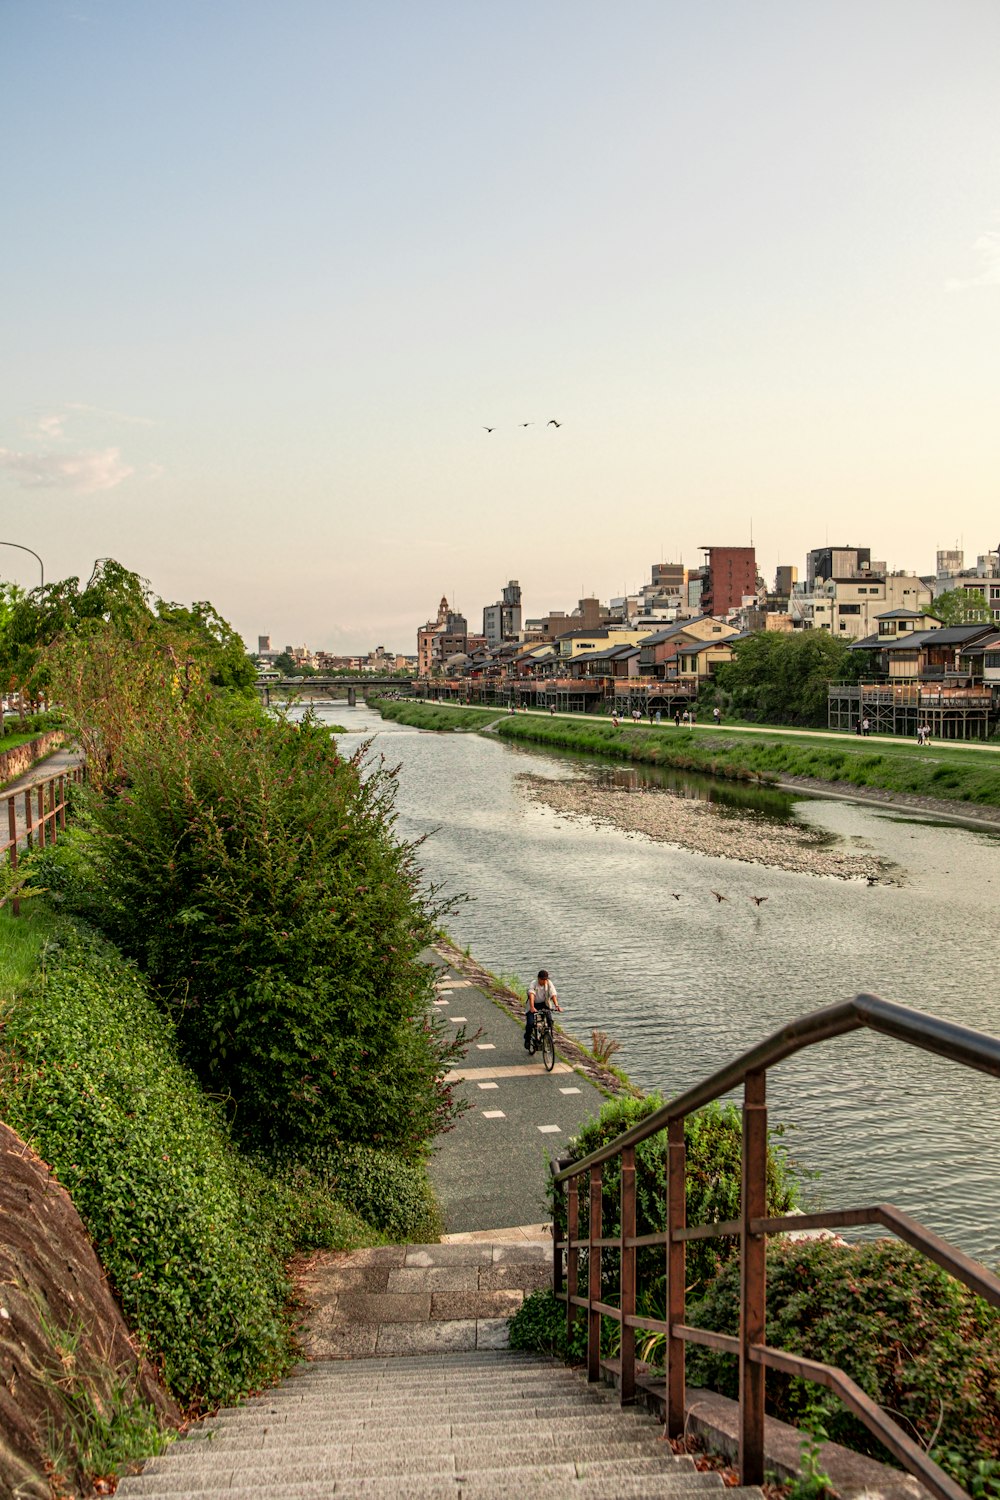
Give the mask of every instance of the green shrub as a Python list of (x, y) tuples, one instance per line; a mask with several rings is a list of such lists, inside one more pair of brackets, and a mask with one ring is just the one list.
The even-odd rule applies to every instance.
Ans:
[(526, 1296), (521, 1307), (509, 1322), (510, 1348), (553, 1355), (572, 1363), (581, 1363), (587, 1358), (587, 1328), (585, 1316), (578, 1316), (574, 1321), (572, 1333), (567, 1337), (567, 1317), (565, 1305), (556, 1299), (551, 1290), (545, 1289)]
[[(739, 1110), (733, 1105), (713, 1104), (685, 1120), (687, 1222), (693, 1225), (739, 1217), (742, 1130)], [(638, 1235), (660, 1233), (666, 1229), (666, 1131), (661, 1131), (636, 1147), (636, 1210)], [(567, 1156), (575, 1162), (658, 1110), (664, 1101), (656, 1095), (639, 1100), (623, 1098), (607, 1101), (596, 1118), (586, 1123), (569, 1145)], [(691, 1241), (687, 1246), (686, 1277), (689, 1292), (697, 1295), (735, 1252), (737, 1240), (730, 1238)], [(796, 1205), (797, 1187), (779, 1140), (780, 1128), (771, 1133), (767, 1165), (767, 1211), (779, 1215)], [(620, 1234), (620, 1157), (603, 1165), (603, 1238)], [(639, 1281), (652, 1305), (662, 1301), (664, 1252), (662, 1245), (639, 1250)], [(617, 1297), (618, 1255), (606, 1252), (604, 1270), (608, 1301)], [(580, 1196), (581, 1234), (586, 1233), (590, 1203), (584, 1190)], [(565, 1195), (561, 1193), (556, 1211), (560, 1233), (565, 1229)]]
[(343, 760), (325, 728), (269, 721), (210, 702), (197, 713), (163, 717), (134, 731), (123, 752), (128, 784), (87, 798), (88, 839), (64, 897), (96, 923), (147, 973), (175, 1022), (182, 1055), (208, 1091), (226, 1099), (234, 1134), (251, 1149), (294, 1155), (315, 1139), (364, 1142), (415, 1158), (458, 1111), (453, 1089), (442, 1080), (464, 1039), (445, 1032), (432, 1009), (432, 976), (418, 956), (429, 935), (429, 912), (412, 851), (393, 837), (394, 780), (385, 766)]
[(176, 1057), (173, 1025), (158, 1011), (141, 976), (109, 944), (79, 925), (63, 920), (44, 952), (39, 980), (11, 1001), (5, 1019), (0, 1065), (0, 1107), (7, 1122), (34, 1145), (69, 1191), (108, 1272), (127, 1320), (181, 1403), (207, 1406), (230, 1401), (281, 1373), (292, 1355), (285, 1309), (290, 1288), (282, 1265), (298, 1244), (357, 1245), (373, 1238), (367, 1227), (327, 1200), (320, 1183), (265, 1173), (240, 1156), (228, 1136), (221, 1106), (207, 1100)]
[(439, 1209), (422, 1161), (413, 1162), (387, 1151), (355, 1144), (338, 1147), (317, 1147), (307, 1151), (306, 1162), (309, 1171), (324, 1188), (338, 1199), (351, 1205), (353, 1211), (384, 1234), (390, 1242), (430, 1243), (439, 1240), (442, 1228)]
[[(850, 1246), (830, 1240), (773, 1241), (767, 1260), (767, 1340), (772, 1346), (840, 1367), (924, 1446), (935, 1443), (935, 1457), (961, 1480), (960, 1467), (1000, 1451), (1000, 1314), (914, 1250), (887, 1239)], [(884, 1460), (886, 1456), (864, 1426), (832, 1394), (793, 1378), (767, 1371), (768, 1409), (784, 1421), (798, 1422), (810, 1406), (821, 1404), (823, 1423), (831, 1439)], [(726, 1266), (687, 1316), (691, 1324), (736, 1335), (739, 1315), (739, 1276), (736, 1264)], [(687, 1379), (735, 1398), (738, 1382), (736, 1359), (696, 1345), (688, 1345)]]

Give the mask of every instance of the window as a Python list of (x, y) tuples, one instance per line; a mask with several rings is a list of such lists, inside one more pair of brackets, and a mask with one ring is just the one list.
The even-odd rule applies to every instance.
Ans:
[(858, 616), (861, 612), (861, 608), (860, 604), (840, 604), (838, 607), (838, 613), (841, 615), (847, 615)]

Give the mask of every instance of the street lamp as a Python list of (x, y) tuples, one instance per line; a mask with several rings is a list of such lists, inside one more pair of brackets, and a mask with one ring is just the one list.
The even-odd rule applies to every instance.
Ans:
[(0, 545), (13, 547), (28, 552), (39, 562), (41, 573), (41, 586), (44, 587), (44, 564), (40, 556), (30, 548), (20, 544), (9, 542), (0, 542)]

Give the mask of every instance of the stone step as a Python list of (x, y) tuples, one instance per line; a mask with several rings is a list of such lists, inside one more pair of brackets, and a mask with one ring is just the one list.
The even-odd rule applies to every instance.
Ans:
[(372, 1500), (407, 1495), (440, 1495), (455, 1500), (462, 1496), (485, 1500), (551, 1500), (552, 1495), (571, 1494), (581, 1500), (597, 1500), (597, 1496), (625, 1496), (637, 1489), (663, 1500), (674, 1495), (680, 1500), (697, 1500), (717, 1493), (724, 1488), (717, 1473), (672, 1476), (657, 1468), (623, 1472), (616, 1462), (599, 1471), (585, 1464), (552, 1461), (530, 1466), (512, 1466), (475, 1472), (429, 1471), (418, 1474), (372, 1474), (299, 1477), (293, 1470), (275, 1482), (248, 1476), (221, 1474), (218, 1479), (189, 1477), (182, 1486), (135, 1490), (132, 1478), (121, 1482), (117, 1493), (125, 1499), (139, 1494), (146, 1500), (217, 1495), (242, 1496), (295, 1496), (366, 1495)]
[(599, 1401), (589, 1401), (583, 1409), (575, 1403), (559, 1403), (559, 1410), (544, 1401), (529, 1401), (508, 1407), (500, 1403), (473, 1412), (459, 1401), (448, 1407), (437, 1406), (411, 1413), (393, 1406), (375, 1407), (363, 1416), (344, 1416), (327, 1400), (306, 1406), (257, 1409), (252, 1413), (235, 1412), (228, 1416), (211, 1419), (211, 1430), (228, 1432), (237, 1427), (250, 1428), (314, 1427), (318, 1423), (334, 1431), (338, 1427), (407, 1427), (419, 1432), (433, 1415), (433, 1427), (447, 1427), (454, 1431), (459, 1427), (482, 1428), (492, 1425), (513, 1430), (523, 1422), (539, 1422), (549, 1428), (557, 1421), (575, 1425), (621, 1423), (629, 1426), (661, 1427), (660, 1422), (640, 1407), (618, 1407)]
[(286, 1420), (276, 1417), (235, 1417), (212, 1428), (221, 1435), (259, 1434), (291, 1441), (296, 1434), (300, 1440), (309, 1435), (316, 1439), (325, 1435), (342, 1445), (389, 1432), (396, 1434), (406, 1433), (446, 1441), (460, 1439), (487, 1440), (492, 1434), (512, 1441), (523, 1426), (533, 1434), (575, 1434), (636, 1431), (655, 1436), (662, 1426), (646, 1412), (639, 1410), (596, 1407), (591, 1411), (559, 1416), (549, 1420), (544, 1413), (537, 1417), (485, 1417), (477, 1421), (457, 1410), (451, 1420), (434, 1424), (394, 1422), (391, 1411), (365, 1422), (342, 1422), (335, 1411), (326, 1410)]
[(675, 1456), (667, 1446), (648, 1434), (632, 1433), (581, 1440), (576, 1434), (569, 1438), (552, 1437), (551, 1442), (521, 1441), (481, 1443), (469, 1440), (425, 1444), (399, 1437), (359, 1444), (301, 1443), (225, 1446), (212, 1444), (208, 1448), (180, 1443), (165, 1454), (148, 1461), (143, 1475), (189, 1472), (213, 1467), (232, 1471), (249, 1470), (255, 1472), (282, 1464), (308, 1464), (325, 1469), (363, 1465), (387, 1455), (395, 1463), (412, 1458), (437, 1460), (442, 1468), (468, 1469), (475, 1464), (493, 1466), (497, 1458), (524, 1466), (542, 1453), (544, 1460), (600, 1462), (620, 1459), (646, 1457), (677, 1472), (695, 1473), (691, 1459)]
[[(573, 1478), (568, 1465), (523, 1471), (507, 1471), (501, 1480), (493, 1475), (485, 1475), (482, 1483), (475, 1477), (429, 1476), (423, 1479), (396, 1476), (336, 1482), (335, 1500), (669, 1500), (675, 1495), (681, 1500), (693, 1494), (688, 1487), (673, 1488), (661, 1475), (622, 1476), (612, 1473), (591, 1478)], [(331, 1500), (330, 1481), (313, 1481), (302, 1483), (292, 1482), (267, 1489), (268, 1500)], [(210, 1500), (221, 1495), (230, 1500), (262, 1500), (262, 1492), (256, 1484), (190, 1489), (184, 1492), (187, 1500)], [(725, 1500), (764, 1500), (761, 1489), (736, 1487), (725, 1491)], [(177, 1490), (143, 1491), (144, 1500), (177, 1500)], [(717, 1483), (705, 1485), (707, 1493), (717, 1493), (723, 1487), (717, 1476), (703, 1476)], [(116, 1492), (127, 1500), (135, 1492), (124, 1487), (132, 1482), (125, 1480)]]

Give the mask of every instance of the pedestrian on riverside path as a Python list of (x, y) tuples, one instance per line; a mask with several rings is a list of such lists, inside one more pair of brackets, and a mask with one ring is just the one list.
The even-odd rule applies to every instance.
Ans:
[(867, 737), (870, 733), (870, 721), (866, 716), (862, 722), (862, 730), (863, 736)]
[(721, 722), (721, 710), (717, 705), (713, 710), (713, 717), (715, 725), (718, 727)]
[(551, 1008), (561, 1011), (555, 988), (550, 979), (547, 971), (543, 969), (538, 972), (537, 977), (528, 988), (526, 1001), (524, 1042), (525, 1050), (529, 1049), (530, 1039), (534, 1030), (536, 1015)]
[(679, 729), (681, 724), (681, 714), (679, 709), (675, 711), (674, 719), (675, 727)]

